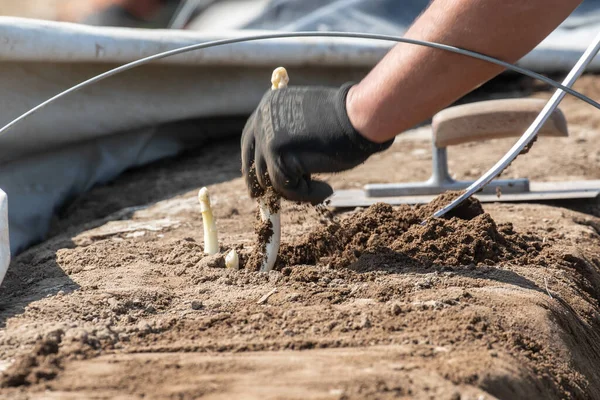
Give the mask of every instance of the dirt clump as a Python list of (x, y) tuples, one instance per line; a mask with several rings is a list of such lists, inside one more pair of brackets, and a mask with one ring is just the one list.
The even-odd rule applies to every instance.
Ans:
[(57, 331), (40, 340), (29, 355), (24, 356), (18, 359), (2, 376), (0, 383), (0, 387), (16, 387), (38, 383), (42, 381), (52, 379), (57, 375), (61, 368), (60, 358), (58, 357), (59, 347), (63, 335), (63, 331)]
[[(472, 197), (469, 197), (444, 216), (445, 219), (456, 218), (467, 220), (472, 219), (484, 213), (482, 205), (480, 202)], [(421, 207), (419, 212), (423, 220), (429, 218), (437, 211), (448, 205), (459, 196), (463, 194), (463, 191), (450, 191), (438, 196), (429, 203)]]
[(118, 341), (117, 334), (107, 327), (89, 332), (84, 329), (56, 329), (49, 332), (38, 339), (30, 352), (21, 356), (5, 371), (0, 376), (0, 388), (14, 388), (32, 386), (53, 380), (60, 373), (64, 370), (65, 363), (75, 360), (86, 360), (97, 356), (104, 351), (110, 351)]
[(217, 253), (219, 254), (212, 255), (208, 255), (204, 256), (198, 264), (199, 267), (212, 268), (224, 268), (226, 267), (226, 263), (224, 255)]
[(242, 265), (244, 265), (246, 269), (253, 271), (258, 271), (262, 264), (266, 254), (267, 245), (273, 235), (273, 228), (271, 220), (263, 221), (260, 216), (260, 212), (257, 212), (256, 220), (254, 228), (257, 239), (254, 249), (250, 254), (242, 254)]
[(274, 214), (279, 212), (281, 207), (281, 196), (275, 192), (273, 188), (269, 187), (261, 198), (261, 201), (265, 204), (269, 211)]

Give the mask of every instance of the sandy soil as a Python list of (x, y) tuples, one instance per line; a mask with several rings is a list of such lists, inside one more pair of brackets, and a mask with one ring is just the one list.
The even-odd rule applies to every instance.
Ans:
[[(235, 139), (197, 150), (184, 156), (130, 172), (108, 186), (96, 188), (67, 207), (55, 223), (52, 238), (16, 258), (0, 291), (0, 369), (4, 370), (0, 395), (9, 398), (56, 398), (361, 399), (365, 398), (470, 399), (600, 399), (600, 204), (596, 201), (555, 204), (491, 204), (478, 211), (422, 227), (416, 224), (431, 209), (381, 206), (332, 214), (293, 204), (283, 204), (282, 256), (276, 271), (266, 274), (215, 268), (202, 253), (202, 221), (195, 194), (201, 186), (210, 185), (223, 249), (238, 248), (246, 261), (254, 248), (255, 204), (248, 198), (239, 174), (239, 145)], [(571, 125), (571, 138), (539, 140), (528, 155), (520, 157), (503, 176), (526, 176), (537, 180), (600, 179), (600, 113), (570, 98), (562, 106)], [(430, 151), (428, 141), (418, 136), (399, 141), (388, 151), (353, 171), (328, 178), (337, 187), (356, 187), (368, 182), (423, 180), (429, 175)], [(450, 149), (451, 169), (459, 177), (474, 178), (496, 161), (513, 141), (495, 140)], [(586, 76), (577, 88), (598, 98), (600, 79)]]

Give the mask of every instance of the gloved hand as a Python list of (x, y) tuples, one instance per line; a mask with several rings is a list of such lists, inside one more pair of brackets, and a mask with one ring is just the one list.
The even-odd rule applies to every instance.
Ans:
[(333, 193), (332, 188), (324, 182), (311, 179), (311, 174), (338, 172), (356, 167), (373, 154), (385, 150), (392, 144), (393, 140), (380, 144), (369, 141), (354, 129), (347, 114), (346, 107), (346, 97), (352, 85), (346, 84), (339, 89), (318, 87), (293, 87), (270, 91), (265, 94), (257, 109), (250, 117), (243, 131), (241, 143), (242, 147), (242, 171), (251, 196), (255, 198), (261, 196), (270, 184), (279, 195), (289, 200), (317, 204), (322, 202)]

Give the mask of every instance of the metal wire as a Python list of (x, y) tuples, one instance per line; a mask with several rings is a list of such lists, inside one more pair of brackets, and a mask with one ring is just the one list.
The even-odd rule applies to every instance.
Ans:
[[(464, 191), (460, 196), (444, 207), (433, 214), (434, 219), (441, 217), (462, 203), (488, 184), (510, 165), (518, 156), (532, 141), (565, 96), (565, 91), (558, 89), (534, 121), (517, 142), (500, 160), (481, 177)], [(568, 87), (572, 86), (581, 75), (600, 50), (600, 34), (598, 34), (565, 79), (563, 84)]]
[(218, 0), (181, 0), (179, 5), (174, 13), (170, 22), (168, 26), (169, 29), (183, 29), (190, 20), (196, 11), (200, 11)]
[(281, 32), (218, 40), (186, 46), (153, 55), (131, 62), (98, 75), (76, 85), (58, 94), (36, 106), (10, 122), (0, 129), (0, 137), (19, 123), (56, 101), (64, 97), (105, 79), (140, 66), (162, 59), (197, 50), (233, 44), (246, 42), (286, 38), (317, 37), (350, 38), (386, 41), (418, 45), (442, 50), (471, 57), (497, 65), (509, 70), (537, 79), (574, 96), (595, 107), (600, 110), (600, 104), (580, 93), (553, 80), (542, 75), (521, 67), (503, 61), (487, 55), (456, 47), (432, 42), (387, 35), (357, 33), (335, 32)]

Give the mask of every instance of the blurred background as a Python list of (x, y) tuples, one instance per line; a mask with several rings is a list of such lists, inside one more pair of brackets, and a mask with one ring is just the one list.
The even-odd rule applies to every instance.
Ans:
[(105, 7), (111, 3), (115, 3), (115, 0), (17, 0), (0, 0), (0, 15), (7, 16), (29, 17), (34, 18), (63, 21), (78, 21), (84, 18), (95, 10)]
[[(194, 10), (217, 2), (209, 0), (111, 0), (0, 0), (0, 15), (5, 16), (25, 17), (66, 22), (79, 22), (94, 25), (131, 27), (142, 28), (165, 28), (170, 25), (175, 14), (184, 3), (188, 9), (193, 10), (188, 13), (188, 19), (197, 14)], [(184, 24), (178, 27), (183, 28)]]
[(6, 16), (25, 17), (65, 22), (77, 22), (91, 25), (128, 27), (137, 28), (171, 28), (201, 30), (211, 30), (216, 27), (223, 29), (240, 27), (258, 15), (265, 7), (269, 0), (18, 0), (0, 0), (0, 16)]

